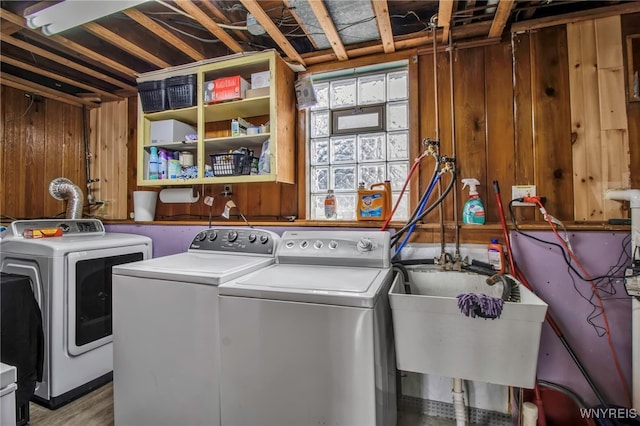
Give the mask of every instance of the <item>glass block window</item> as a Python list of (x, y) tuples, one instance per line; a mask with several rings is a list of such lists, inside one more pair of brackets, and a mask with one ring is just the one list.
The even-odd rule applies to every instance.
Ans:
[[(315, 220), (327, 220), (324, 213), (324, 200), (329, 189), (333, 189), (336, 200), (338, 220), (356, 220), (357, 185), (362, 181), (367, 189), (373, 184), (391, 180), (392, 200), (395, 205), (410, 167), (408, 118), (409, 111), (408, 72), (405, 66), (375, 72), (360, 72), (356, 70), (345, 77), (314, 77), (314, 86), (317, 102), (309, 111), (307, 138), (308, 218)], [(394, 215), (394, 220), (406, 220), (409, 214), (408, 191)], [(364, 122), (366, 114), (373, 114), (378, 110), (379, 124)], [(332, 123), (338, 116), (347, 127)]]

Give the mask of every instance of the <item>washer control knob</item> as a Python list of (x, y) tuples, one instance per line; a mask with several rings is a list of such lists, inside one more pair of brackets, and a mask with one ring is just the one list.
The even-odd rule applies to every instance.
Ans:
[(314, 247), (317, 249), (319, 249), (323, 247), (323, 242), (320, 240), (316, 240), (314, 244)]
[(198, 233), (195, 238), (196, 241), (202, 241), (206, 239), (207, 235), (207, 233), (203, 231), (203, 232)]
[(300, 247), (304, 249), (308, 247), (309, 244), (308, 241), (305, 240), (300, 243)]
[(269, 236), (266, 234), (262, 234), (259, 239), (262, 244), (266, 244), (269, 240)]
[(357, 245), (357, 249), (362, 252), (367, 252), (372, 250), (373, 246), (372, 241), (366, 238), (363, 238), (358, 241)]
[(331, 240), (328, 245), (330, 249), (334, 249), (337, 248), (338, 244), (335, 240)]
[(209, 241), (213, 241), (216, 240), (217, 236), (217, 232), (214, 230), (215, 231), (210, 231), (208, 235), (208, 239)]
[(227, 237), (229, 242), (234, 242), (238, 237), (238, 235), (237, 231), (233, 231), (233, 230), (228, 232)]
[(248, 240), (250, 243), (254, 243), (255, 242), (257, 238), (256, 234), (253, 233), (249, 234), (248, 239)]
[(286, 245), (287, 248), (291, 248), (294, 247), (295, 243), (294, 241), (287, 241), (285, 245)]

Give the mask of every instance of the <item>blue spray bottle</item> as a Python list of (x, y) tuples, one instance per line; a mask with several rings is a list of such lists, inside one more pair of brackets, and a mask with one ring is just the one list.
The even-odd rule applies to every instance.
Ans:
[(469, 188), (469, 198), (466, 202), (463, 209), (463, 224), (474, 224), (481, 225), (485, 223), (485, 210), (476, 188), (480, 183), (476, 178), (468, 178), (466, 179), (462, 179), (463, 185), (463, 189), (468, 186)]

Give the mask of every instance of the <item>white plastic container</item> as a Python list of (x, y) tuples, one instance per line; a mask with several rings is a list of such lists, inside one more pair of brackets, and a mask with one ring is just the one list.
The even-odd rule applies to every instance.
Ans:
[(485, 284), (485, 276), (463, 272), (449, 272), (437, 271), (434, 267), (409, 271), (411, 294), (406, 294), (401, 274), (397, 275), (389, 293), (395, 338), (397, 369), (406, 371), (452, 377), (510, 386), (533, 388), (535, 382), (541, 329), (548, 305), (524, 287), (520, 286), (521, 303), (505, 302), (501, 317), (495, 320), (465, 317), (458, 308), (456, 296), (461, 293), (491, 294), (491, 288)]
[(17, 378), (17, 371), (15, 367), (0, 362), (0, 425), (5, 426), (16, 426), (16, 409), (15, 392), (17, 388), (16, 382)]
[(191, 134), (197, 134), (197, 129), (193, 126), (177, 120), (169, 119), (171, 120), (152, 121), (150, 124), (150, 144), (161, 144), (179, 142), (184, 142), (186, 139), (186, 135)]

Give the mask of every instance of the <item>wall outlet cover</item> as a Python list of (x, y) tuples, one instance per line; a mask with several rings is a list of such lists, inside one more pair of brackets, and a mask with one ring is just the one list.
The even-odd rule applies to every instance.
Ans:
[[(532, 196), (536, 196), (536, 185), (512, 185), (512, 200), (520, 198)], [(511, 204), (514, 206), (536, 206), (536, 203), (515, 202), (515, 201)]]

